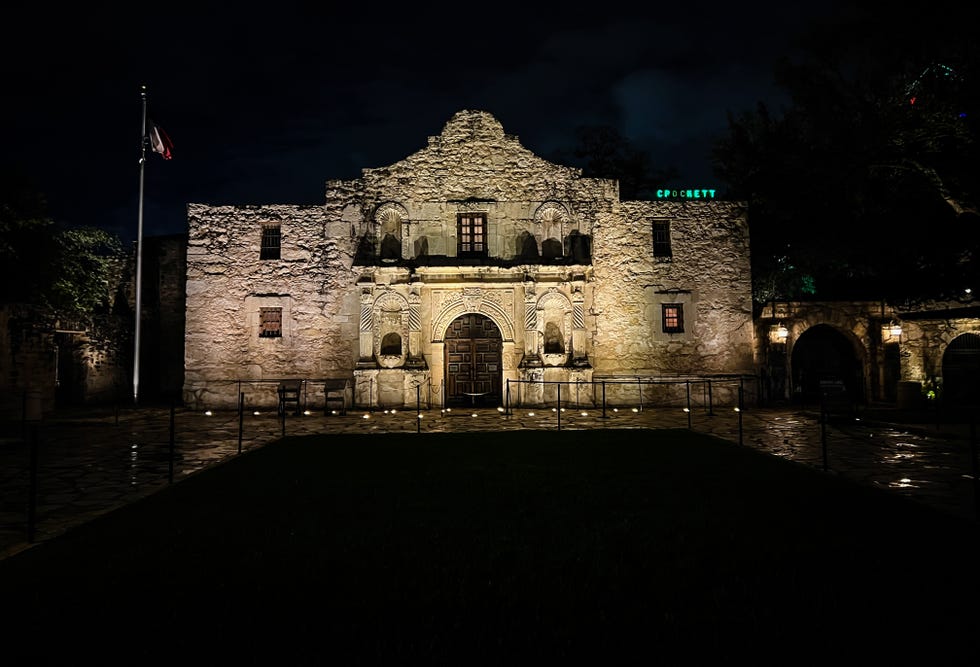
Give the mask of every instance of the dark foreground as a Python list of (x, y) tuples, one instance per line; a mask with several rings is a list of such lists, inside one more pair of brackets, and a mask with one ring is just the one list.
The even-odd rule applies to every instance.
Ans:
[(968, 664), (980, 623), (980, 548), (977, 525), (888, 493), (688, 430), (594, 430), (455, 433), (291, 437), (247, 453), (0, 562), (4, 655), (17, 661), (146, 665), (215, 662), (222, 664), (514, 664), (594, 661), (599, 663), (690, 664), (732, 660), (799, 665), (832, 662)]

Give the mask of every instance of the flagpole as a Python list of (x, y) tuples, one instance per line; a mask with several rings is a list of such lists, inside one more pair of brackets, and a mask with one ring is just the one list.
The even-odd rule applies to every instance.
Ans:
[(144, 84), (141, 91), (142, 105), (142, 127), (139, 166), (140, 164), (138, 223), (135, 294), (135, 345), (133, 371), (133, 390), (134, 404), (138, 404), (141, 324), (141, 290), (143, 217), (144, 181), (144, 171), (147, 136), (146, 128), (147, 122), (147, 115), (146, 111), (147, 105), (146, 87)]

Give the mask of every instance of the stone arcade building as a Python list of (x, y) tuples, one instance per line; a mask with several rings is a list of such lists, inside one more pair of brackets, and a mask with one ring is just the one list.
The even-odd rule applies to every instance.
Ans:
[(528, 151), (487, 112), (460, 111), (419, 151), (388, 167), (364, 170), (359, 180), (327, 182), (325, 205), (190, 206), (188, 210), (184, 401), (188, 407), (232, 407), (243, 393), (273, 400), (281, 379), (304, 380), (304, 400), (323, 406), (332, 387), (347, 385), (346, 405), (359, 407), (444, 406), (478, 404), (496, 406), (507, 399), (525, 404), (553, 403), (559, 381), (583, 403), (599, 399), (592, 393), (596, 380), (638, 376), (690, 376), (755, 373), (748, 226), (743, 202), (707, 200), (620, 201), (617, 181), (582, 177), (581, 170), (551, 163)]

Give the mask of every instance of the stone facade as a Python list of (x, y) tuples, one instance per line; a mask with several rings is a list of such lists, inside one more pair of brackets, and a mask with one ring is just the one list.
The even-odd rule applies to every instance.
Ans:
[(856, 301), (815, 302), (780, 302), (764, 306), (755, 321), (760, 369), (763, 379), (762, 397), (775, 401), (788, 400), (795, 394), (809, 392), (811, 401), (819, 392), (819, 381), (841, 380), (855, 400), (862, 403), (898, 403), (900, 407), (916, 407), (931, 390), (937, 399), (945, 386), (952, 392), (949, 402), (959, 403), (977, 396), (977, 378), (980, 374), (980, 309), (968, 302), (932, 302), (904, 308), (878, 302)]
[(360, 179), (327, 181), (324, 206), (188, 206), (184, 403), (196, 407), (232, 407), (247, 390), (250, 403), (274, 399), (279, 380), (306, 379), (307, 403), (323, 402), (326, 387), (347, 382), (347, 404), (361, 407), (446, 406), (462, 403), (497, 405), (518, 395), (523, 404), (550, 402), (559, 382), (574, 383), (578, 401), (593, 402), (595, 381), (630, 376), (689, 376), (755, 373), (748, 228), (744, 203), (709, 200), (620, 202), (617, 181), (582, 177), (581, 170), (554, 164), (529, 152), (488, 113), (462, 110), (421, 150), (388, 167), (364, 170)]

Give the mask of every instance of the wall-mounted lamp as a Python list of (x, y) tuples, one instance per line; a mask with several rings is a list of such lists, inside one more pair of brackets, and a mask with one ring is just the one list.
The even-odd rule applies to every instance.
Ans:
[(882, 340), (886, 343), (892, 343), (899, 342), (902, 334), (902, 329), (901, 325), (892, 320), (888, 324), (882, 326)]
[(788, 329), (781, 322), (777, 325), (770, 326), (770, 341), (773, 343), (782, 344), (786, 343), (789, 335)]

